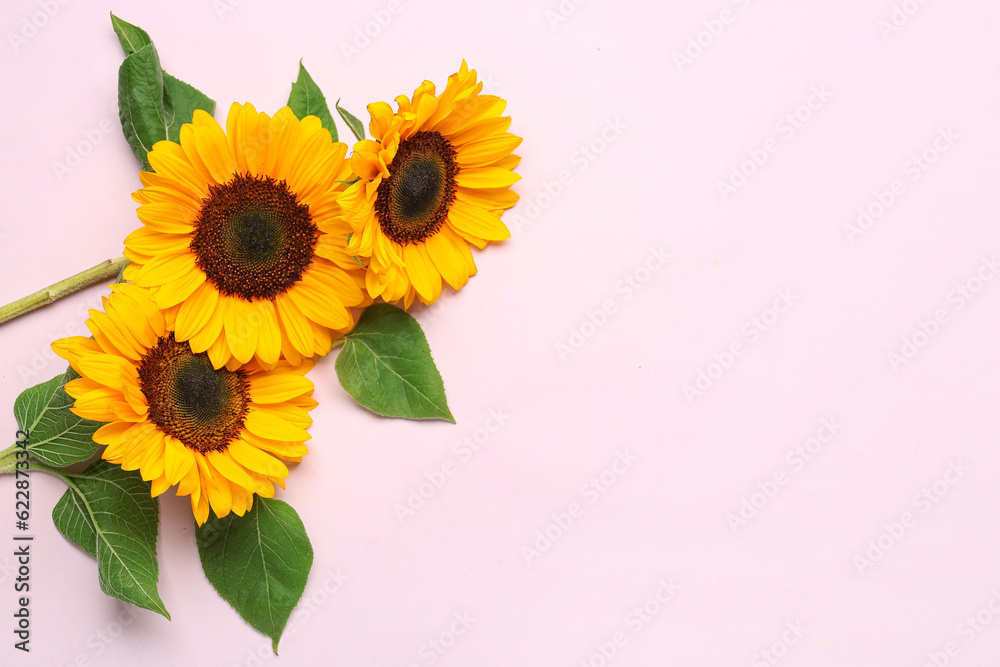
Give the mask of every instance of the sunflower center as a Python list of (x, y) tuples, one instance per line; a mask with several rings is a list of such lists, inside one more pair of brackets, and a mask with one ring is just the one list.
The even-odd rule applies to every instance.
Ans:
[(211, 188), (196, 222), (191, 244), (198, 265), (221, 293), (246, 299), (273, 299), (301, 279), (304, 270), (311, 263), (319, 235), (318, 229), (313, 222), (307, 205), (299, 203), (284, 181), (276, 181), (270, 177), (237, 174), (232, 181)]
[(224, 368), (215, 370), (206, 353), (194, 354), (187, 343), (177, 343), (172, 332), (159, 340), (142, 359), (138, 370), (140, 387), (149, 405), (149, 419), (165, 433), (175, 437), (188, 447), (201, 453), (223, 450), (242, 430), (249, 403), (249, 385), (244, 370), (229, 371)]
[(228, 230), (226, 245), (232, 257), (247, 265), (262, 265), (273, 259), (284, 241), (280, 222), (270, 210), (248, 209), (235, 216), (233, 223)]
[(419, 132), (400, 144), (391, 166), (392, 174), (378, 186), (375, 207), (382, 232), (391, 239), (401, 244), (420, 242), (435, 234), (443, 223), (454, 200), (456, 187), (455, 178), (458, 168), (455, 162), (455, 149), (439, 132)]

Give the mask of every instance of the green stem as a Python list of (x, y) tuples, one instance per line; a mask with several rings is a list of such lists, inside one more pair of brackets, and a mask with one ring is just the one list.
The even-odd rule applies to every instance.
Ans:
[(93, 267), (20, 299), (0, 308), (0, 325), (8, 321), (42, 306), (47, 305), (61, 298), (91, 285), (105, 281), (117, 279), (128, 262), (124, 256), (118, 258), (106, 260)]
[(64, 473), (56, 469), (42, 463), (32, 458), (29, 470), (38, 470), (60, 478), (68, 485), (75, 488), (76, 486), (70, 478)]
[(10, 474), (14, 472), (16, 468), (18, 446), (15, 444), (0, 452), (0, 475), (5, 474)]
[[(22, 451), (16, 444), (4, 450), (0, 451), (0, 474), (11, 474), (15, 472), (16, 467), (16, 463), (18, 459), (16, 455), (18, 451)], [(29, 470), (38, 470), (58, 477), (71, 486), (75, 486), (71, 479), (64, 473), (56, 469), (42, 463), (31, 457), (30, 461)]]

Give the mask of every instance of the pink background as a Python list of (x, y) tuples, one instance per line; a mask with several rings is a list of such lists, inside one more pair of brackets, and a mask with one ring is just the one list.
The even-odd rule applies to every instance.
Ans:
[[(122, 54), (109, 24), (110, 9), (152, 33), (165, 68), (219, 100), (220, 119), (234, 100), (272, 112), (284, 103), (301, 57), (328, 96), (361, 115), (367, 103), (409, 93), (426, 77), (441, 86), (464, 57), (509, 105), (513, 131), (523, 137), (519, 205), (506, 217), (514, 238), (475, 256), (481, 271), (458, 296), (415, 311), (431, 343), (458, 425), (382, 420), (351, 404), (326, 358), (312, 373), (318, 400), (310, 452), (280, 495), (299, 511), (315, 544), (315, 568), (277, 657), (211, 588), (200, 569), (187, 500), (165, 495), (161, 503), (160, 590), (173, 622), (141, 610), (133, 617), (99, 591), (95, 562), (57, 534), (49, 517), (63, 484), (40, 474), (33, 478), (32, 654), (11, 648), (13, 483), (0, 480), (0, 619), (0, 663), (42, 665), (593, 665), (989, 665), (1000, 657), (1000, 569), (997, 386), (1000, 283), (996, 278), (1000, 126), (1000, 6), (995, 2), (720, 0), (705, 3), (437, 2), (268, 3), (263, 0), (205, 0), (170, 4), (10, 0), (0, 10), (0, 86), (6, 97), (0, 125), (0, 301), (7, 302), (120, 252), (123, 237), (138, 224), (129, 194), (139, 186), (136, 166), (117, 125), (116, 84)], [(51, 339), (76, 332), (103, 290), (94, 288), (0, 328), (0, 405), (65, 368), (47, 349)], [(411, 516), (397, 511), (422, 493), (427, 497)], [(7, 407), (1, 426), (12, 440), (16, 425)]]

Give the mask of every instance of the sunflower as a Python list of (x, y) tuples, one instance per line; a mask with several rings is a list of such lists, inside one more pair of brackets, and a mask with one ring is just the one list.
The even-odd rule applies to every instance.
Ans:
[(501, 116), (507, 103), (499, 97), (481, 94), (482, 84), (463, 61), (460, 71), (450, 76), (445, 90), (437, 97), (433, 83), (425, 81), (410, 98), (398, 96), (396, 114), (385, 101), (369, 105), (371, 139), (356, 143), (350, 165), (359, 178), (340, 198), (353, 232), (346, 251), (367, 260), (366, 286), (370, 295), (394, 302), (403, 299), (407, 309), (416, 297), (428, 305), (440, 296), (443, 280), (458, 291), (477, 270), (468, 245), (483, 249), (488, 242), (506, 239), (510, 234), (500, 218), (502, 211), (514, 205), (519, 196), (508, 188), (521, 178), (511, 171), (521, 159), (511, 153), (522, 140), (507, 131), (511, 118)]
[(195, 353), (207, 352), (214, 368), (234, 370), (253, 359), (264, 368), (272, 368), (282, 356), (293, 364), (330, 350), (332, 333), (349, 330), (355, 321), (349, 307), (365, 304), (362, 267), (344, 248), (350, 228), (343, 220), (337, 198), (351, 174), (344, 143), (334, 143), (315, 115), (298, 120), (287, 106), (271, 117), (247, 105), (232, 104), (225, 133), (210, 114), (196, 109), (192, 123), (181, 126), (179, 142), (156, 142), (147, 157), (154, 171), (140, 174), (144, 187), (133, 194), (143, 226), (125, 238), (125, 256), (132, 262), (123, 274), (128, 281), (153, 290), (153, 298), (161, 309), (171, 309), (176, 319), (175, 340), (188, 343)]
[(307, 411), (317, 404), (311, 397), (313, 383), (303, 375), (313, 364), (309, 360), (294, 368), (284, 361), (267, 371), (254, 362), (238, 370), (216, 369), (206, 353), (195, 353), (188, 342), (178, 341), (170, 312), (160, 312), (148, 290), (124, 283), (113, 285), (110, 297), (103, 298), (103, 311), (92, 310), (86, 323), (94, 338), (78, 336), (57, 340), (51, 346), (81, 377), (66, 384), (66, 392), (76, 400), (71, 412), (82, 418), (108, 423), (98, 429), (92, 439), (105, 446), (102, 458), (127, 470), (139, 470), (143, 480), (151, 481), (151, 494), (155, 497), (177, 484), (177, 495), (190, 495), (194, 516), (199, 526), (207, 520), (210, 507), (219, 518), (231, 512), (241, 516), (252, 507), (254, 493), (272, 498), (275, 483), (283, 488), (288, 469), (281, 459), (297, 462), (308, 452), (303, 442), (310, 437), (305, 429), (312, 423)]

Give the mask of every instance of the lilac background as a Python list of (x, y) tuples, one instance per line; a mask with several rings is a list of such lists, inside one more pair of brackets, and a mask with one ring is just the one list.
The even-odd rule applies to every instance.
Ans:
[[(0, 480), (0, 604), (0, 663), (41, 665), (567, 665), (925, 665), (989, 665), (1000, 658), (1000, 549), (996, 394), (1000, 287), (996, 278), (1000, 124), (1000, 7), (994, 2), (729, 0), (695, 3), (361, 1), (345, 4), (224, 0), (170, 3), (9, 0), (0, 9), (0, 88), (6, 96), (0, 127), (0, 301), (7, 302), (120, 252), (123, 237), (138, 225), (129, 193), (139, 187), (136, 165), (118, 129), (115, 86), (122, 54), (107, 19), (110, 9), (151, 32), (166, 69), (218, 99), (221, 120), (232, 101), (250, 101), (271, 113), (285, 102), (300, 56), (328, 96), (361, 115), (366, 103), (409, 93), (426, 77), (441, 86), (464, 56), (507, 106), (523, 139), (519, 205), (506, 217), (514, 238), (475, 256), (480, 272), (458, 296), (414, 312), (424, 325), (459, 424), (379, 420), (352, 404), (336, 383), (331, 358), (317, 365), (312, 453), (292, 474), (285, 498), (301, 513), (317, 551), (312, 576), (275, 659), (263, 639), (217, 596), (200, 571), (187, 500), (165, 495), (161, 503), (160, 590), (173, 622), (143, 611), (133, 617), (99, 591), (95, 563), (55, 532), (49, 516), (63, 483), (40, 475), (33, 478), (33, 651), (27, 657), (11, 647), (13, 485)], [(0, 328), (0, 406), (10, 406), (19, 391), (64, 370), (47, 349), (50, 339), (77, 332), (103, 290), (93, 288)], [(397, 511), (421, 491), (430, 496), (411, 516)], [(16, 426), (8, 408), (1, 425), (12, 438)]]

